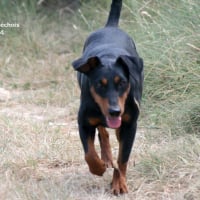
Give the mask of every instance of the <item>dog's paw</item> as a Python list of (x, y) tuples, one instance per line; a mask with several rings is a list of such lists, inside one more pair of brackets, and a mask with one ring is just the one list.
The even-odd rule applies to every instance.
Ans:
[(91, 173), (99, 176), (103, 176), (104, 172), (105, 172), (107, 167), (106, 164), (101, 160), (100, 159), (96, 160), (96, 161), (89, 164), (89, 168)]
[(111, 190), (114, 195), (116, 195), (128, 193), (128, 188), (126, 182), (126, 178), (119, 173), (120, 172), (116, 170), (114, 173), (113, 179), (111, 185)]
[(116, 195), (128, 193), (128, 188), (126, 182), (121, 180), (118, 180), (114, 182), (113, 181), (111, 185), (112, 189), (111, 190), (114, 195)]

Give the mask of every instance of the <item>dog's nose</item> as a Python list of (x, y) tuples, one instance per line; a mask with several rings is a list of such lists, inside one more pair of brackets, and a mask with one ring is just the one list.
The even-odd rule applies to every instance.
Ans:
[(110, 116), (115, 117), (119, 116), (121, 111), (120, 108), (121, 107), (116, 106), (114, 107), (109, 108), (109, 112)]

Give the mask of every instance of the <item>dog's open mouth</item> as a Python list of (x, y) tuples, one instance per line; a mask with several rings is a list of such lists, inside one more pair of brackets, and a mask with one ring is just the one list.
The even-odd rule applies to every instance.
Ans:
[(109, 128), (111, 128), (115, 129), (120, 127), (121, 125), (121, 116), (117, 116), (119, 117), (106, 117), (106, 121)]

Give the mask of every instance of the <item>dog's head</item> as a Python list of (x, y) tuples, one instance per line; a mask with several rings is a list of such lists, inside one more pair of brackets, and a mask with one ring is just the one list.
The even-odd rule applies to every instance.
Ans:
[[(132, 90), (132, 93), (137, 93), (137, 88), (135, 87), (141, 75), (143, 67), (143, 63), (135, 58), (130, 57), (126, 56), (120, 56), (113, 62), (108, 62), (109, 64), (102, 64), (107, 63), (102, 61), (97, 57), (89, 57), (86, 61), (81, 58), (73, 62), (74, 69), (80, 72), (85, 74), (88, 78), (90, 86), (90, 91), (92, 96), (94, 100), (98, 105), (100, 109), (106, 120), (108, 127), (112, 128), (116, 128), (120, 127), (121, 123), (122, 116), (124, 112), (125, 108), (125, 104), (131, 90)], [(138, 104), (137, 94), (133, 95), (133, 99), (138, 107)]]

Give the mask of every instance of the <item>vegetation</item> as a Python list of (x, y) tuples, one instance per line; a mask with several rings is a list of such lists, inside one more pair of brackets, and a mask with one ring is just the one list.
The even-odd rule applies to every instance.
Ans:
[[(71, 61), (81, 55), (84, 40), (90, 32), (104, 25), (109, 11), (110, 0), (94, 1), (81, 1), (80, 7), (69, 7), (60, 0), (55, 4), (50, 0), (45, 4), (39, 4), (40, 1), (1, 0), (0, 5), (0, 65), (0, 165), (0, 195), (2, 199), (118, 199), (110, 195), (108, 182), (112, 179), (112, 170), (108, 170), (102, 179), (90, 174), (84, 161), (82, 149), (79, 139), (76, 122), (76, 118), (79, 101), (79, 90), (76, 80), (76, 75), (71, 66)], [(145, 63), (145, 75), (144, 92), (138, 133), (129, 165), (128, 176), (129, 194), (119, 199), (183, 199), (189, 200), (198, 199), (200, 195), (200, 91), (199, 83), (200, 79), (200, 5), (199, 0), (148, 1), (130, 0), (124, 0), (120, 27), (125, 30), (134, 38), (138, 50)], [(112, 147), (115, 158), (118, 148), (114, 133), (111, 132)], [(5, 27), (6, 23), (12, 24), (16, 27)]]

